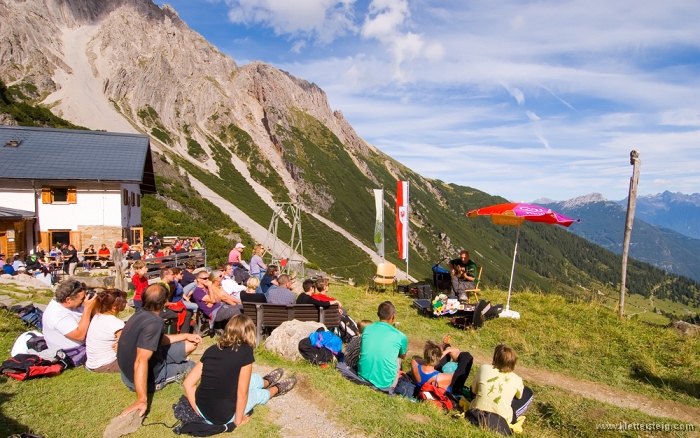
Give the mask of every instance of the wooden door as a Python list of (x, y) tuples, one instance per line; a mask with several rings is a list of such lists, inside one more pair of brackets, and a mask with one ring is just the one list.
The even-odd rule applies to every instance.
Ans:
[(0, 231), (0, 254), (5, 254), (5, 257), (11, 257), (11, 254), (8, 255), (8, 248), (6, 235), (5, 231)]
[(77, 251), (81, 251), (83, 250), (82, 245), (82, 239), (81, 232), (79, 231), (70, 231), (70, 243), (74, 246)]

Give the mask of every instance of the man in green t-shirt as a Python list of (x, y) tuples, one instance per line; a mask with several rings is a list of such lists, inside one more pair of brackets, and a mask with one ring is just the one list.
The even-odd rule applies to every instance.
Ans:
[(379, 304), (378, 315), (380, 321), (369, 325), (363, 329), (358, 367), (359, 376), (370, 382), (379, 389), (392, 393), (398, 381), (398, 372), (401, 367), (401, 360), (406, 356), (408, 345), (407, 337), (394, 327), (395, 313), (395, 307), (389, 300)]
[(469, 257), (469, 252), (466, 250), (461, 250), (459, 258), (450, 261), (451, 269), (453, 293), (457, 295), (460, 301), (468, 301), (468, 297), (465, 291), (475, 289), (475, 285), (478, 281), (478, 276), (477, 265)]

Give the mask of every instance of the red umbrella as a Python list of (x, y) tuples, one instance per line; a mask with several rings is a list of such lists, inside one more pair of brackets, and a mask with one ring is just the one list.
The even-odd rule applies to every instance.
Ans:
[(482, 208), (469, 211), (466, 215), (471, 218), (488, 215), (491, 216), (493, 222), (497, 224), (518, 226), (515, 246), (506, 308), (500, 316), (519, 318), (519, 313), (510, 310), (509, 306), (516, 260), (520, 226), (525, 220), (533, 222), (562, 225), (568, 227), (575, 222), (580, 222), (580, 219), (574, 219), (564, 216), (545, 207), (530, 204), (518, 203), (506, 203)]

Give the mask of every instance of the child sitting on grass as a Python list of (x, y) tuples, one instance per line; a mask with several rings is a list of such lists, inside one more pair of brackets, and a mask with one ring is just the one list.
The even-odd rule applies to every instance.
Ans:
[(359, 360), (361, 344), (361, 336), (362, 332), (366, 326), (367, 326), (373, 323), (369, 320), (361, 320), (358, 324), (358, 335), (354, 336), (346, 346), (346, 350), (344, 356), (344, 363), (348, 366), (352, 368), (356, 371), (357, 369), (357, 364)]
[[(417, 386), (419, 388), (428, 383), (436, 387), (445, 389), (455, 395), (462, 395), (462, 391), (471, 369), (473, 362), (473, 358), (471, 354), (467, 352), (462, 352), (458, 349), (448, 345), (443, 349), (443, 345), (431, 340), (427, 340), (424, 346), (424, 350), (423, 359), (414, 359), (411, 363), (411, 370)], [(443, 372), (443, 368), (450, 361), (457, 363), (457, 367), (454, 373), (449, 373)]]
[(476, 426), (491, 429), (505, 435), (511, 435), (513, 430), (522, 429), (523, 415), (527, 410), (533, 399), (532, 389), (524, 386), (522, 379), (513, 372), (517, 359), (514, 349), (504, 344), (499, 344), (495, 349), (491, 365), (484, 365), (480, 366), (474, 378), (471, 388), (472, 392), (475, 396), (471, 403), (471, 408), (467, 411), (466, 419)]

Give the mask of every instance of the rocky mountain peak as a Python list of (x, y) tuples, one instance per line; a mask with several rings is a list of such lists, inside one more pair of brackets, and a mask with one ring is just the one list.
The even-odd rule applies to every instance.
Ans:
[(598, 193), (591, 193), (586, 195), (581, 196), (570, 199), (562, 204), (563, 208), (571, 209), (580, 207), (590, 203), (603, 202), (607, 202), (607, 200), (602, 194)]

